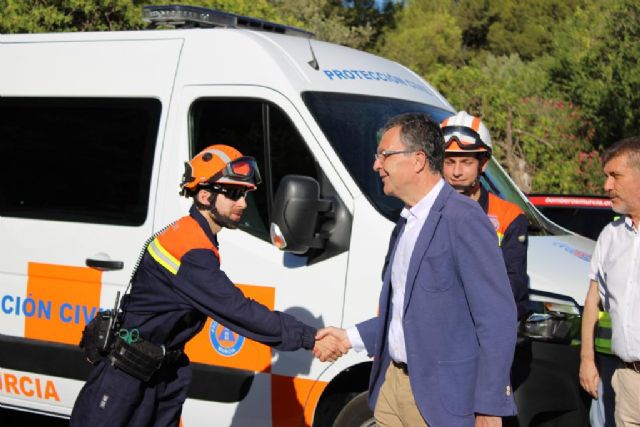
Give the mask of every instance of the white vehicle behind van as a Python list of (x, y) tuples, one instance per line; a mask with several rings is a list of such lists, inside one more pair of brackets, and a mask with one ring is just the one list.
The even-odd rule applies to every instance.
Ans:
[[(306, 32), (261, 21), (190, 7), (152, 7), (145, 10), (150, 20), (189, 26), (216, 27), (248, 25), (252, 28), (200, 28), (121, 32), (0, 35), (0, 377), (0, 406), (67, 418), (90, 367), (78, 347), (82, 328), (99, 310), (111, 308), (117, 292), (124, 292), (145, 239), (188, 211), (188, 201), (177, 194), (184, 162), (204, 147), (216, 143), (229, 144), (258, 160), (264, 184), (249, 196), (249, 205), (239, 231), (220, 233), (222, 267), (246, 295), (315, 326), (348, 326), (375, 315), (389, 236), (401, 207), (397, 200), (385, 196), (371, 168), (379, 130), (392, 115), (421, 110), (438, 122), (456, 111), (434, 88), (404, 66), (357, 50), (313, 40)], [(310, 352), (280, 353), (230, 332), (210, 319), (203, 331), (186, 346), (193, 368), (193, 383), (182, 415), (183, 426), (339, 426), (366, 425), (372, 417), (361, 394), (367, 390), (370, 360), (354, 351), (332, 364), (315, 361)], [(499, 165), (492, 162), (482, 185), (523, 208), (532, 224), (528, 262), (534, 313), (522, 331), (535, 340), (530, 374), (516, 394), (522, 425), (584, 425), (585, 403), (577, 382), (578, 352), (574, 340), (579, 328), (579, 305), (586, 297), (588, 262), (595, 242), (575, 235), (568, 235), (548, 221), (530, 204)], [(271, 235), (287, 240), (284, 253), (271, 244)]]

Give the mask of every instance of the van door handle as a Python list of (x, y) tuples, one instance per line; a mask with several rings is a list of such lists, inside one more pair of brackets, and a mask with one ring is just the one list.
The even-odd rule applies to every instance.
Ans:
[(123, 269), (124, 265), (123, 261), (107, 260), (91, 258), (87, 258), (85, 262), (86, 262), (86, 266), (97, 269), (101, 271), (110, 271), (119, 270)]

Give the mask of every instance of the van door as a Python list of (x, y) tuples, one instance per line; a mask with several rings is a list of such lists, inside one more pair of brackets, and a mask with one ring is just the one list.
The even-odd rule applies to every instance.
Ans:
[(143, 243), (152, 234), (157, 175), (154, 165), (160, 157), (161, 130), (166, 119), (163, 109), (171, 94), (180, 44), (174, 41), (107, 41), (76, 40), (83, 34), (46, 36), (58, 39), (39, 43), (2, 44), (0, 62), (11, 65), (0, 72), (0, 261), (0, 404), (68, 415), (90, 367), (77, 348), (83, 327), (99, 309), (113, 308), (116, 291), (124, 291)]
[[(331, 174), (331, 167), (297, 111), (285, 97), (269, 89), (244, 86), (225, 87), (199, 86), (183, 88), (180, 111), (175, 114), (177, 129), (168, 129), (168, 138), (180, 140), (180, 148), (163, 157), (160, 187), (171, 189), (170, 194), (158, 196), (157, 223), (168, 223), (186, 214), (186, 206), (176, 203), (177, 184), (183, 171), (182, 162), (207, 146), (220, 143), (234, 146), (244, 154), (256, 157), (263, 180), (257, 191), (249, 193), (247, 209), (238, 230), (223, 229), (219, 234), (222, 268), (246, 295), (274, 309), (286, 312), (315, 327), (341, 324), (348, 254), (345, 250), (328, 258), (314, 262), (307, 257), (283, 253), (271, 245), (269, 235), (269, 214), (273, 194), (285, 174), (309, 175), (320, 183), (322, 196), (338, 198), (347, 207), (352, 203), (349, 194)], [(218, 425), (266, 425), (265, 420), (273, 420), (274, 425), (289, 425), (286, 421), (300, 420), (304, 414), (310, 420), (315, 403), (323, 388), (316, 380), (326, 366), (314, 360), (310, 351), (280, 352), (247, 340), (209, 320), (203, 331), (188, 344), (186, 351), (193, 363), (194, 371), (190, 397), (198, 397), (198, 401), (188, 400), (183, 413), (185, 425), (214, 406)], [(233, 386), (206, 375), (205, 365), (211, 365), (233, 371), (256, 372), (250, 387), (244, 394), (231, 395)], [(205, 393), (193, 395), (201, 378), (208, 378)], [(207, 403), (216, 400), (216, 394), (238, 405)], [(310, 413), (302, 414), (306, 405)]]

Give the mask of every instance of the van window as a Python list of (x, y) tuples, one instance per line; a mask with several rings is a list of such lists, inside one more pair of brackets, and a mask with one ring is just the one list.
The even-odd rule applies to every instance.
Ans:
[[(454, 113), (430, 105), (397, 99), (360, 95), (317, 92), (304, 92), (303, 99), (330, 143), (352, 175), (363, 193), (369, 199), (379, 212), (392, 221), (396, 221), (403, 206), (401, 201), (394, 197), (387, 196), (383, 193), (382, 184), (376, 173), (372, 170), (374, 155), (380, 136), (380, 131), (389, 119), (397, 115), (409, 112), (423, 112), (438, 123)], [(530, 234), (563, 234), (562, 230), (549, 221), (528, 203), (502, 169), (493, 159), (481, 181), (482, 185), (489, 191), (520, 206), (528, 217), (531, 227)]]
[(403, 205), (399, 199), (384, 195), (382, 188), (382, 183), (377, 175), (372, 169), (374, 156), (378, 142), (381, 137), (380, 131), (389, 119), (400, 114), (410, 112), (422, 112), (438, 123), (454, 113), (428, 105), (399, 99), (349, 94), (318, 92), (304, 92), (303, 100), (317, 121), (325, 136), (354, 178), (361, 190), (379, 212), (392, 221), (397, 220)]
[(282, 178), (288, 174), (297, 174), (311, 177), (319, 181), (320, 175), (315, 161), (305, 142), (284, 112), (278, 106), (263, 100), (251, 99), (204, 98), (195, 101), (191, 108), (191, 145), (192, 155), (212, 144), (226, 144), (237, 148), (242, 154), (254, 157), (259, 166), (263, 181), (256, 191), (249, 193), (247, 199), (248, 206), (238, 228), (266, 241), (270, 241), (269, 232), (269, 220), (273, 196)]
[(73, 98), (4, 98), (0, 99), (0, 216), (136, 226), (143, 224), (147, 216), (151, 175), (161, 109), (161, 103), (155, 99)]

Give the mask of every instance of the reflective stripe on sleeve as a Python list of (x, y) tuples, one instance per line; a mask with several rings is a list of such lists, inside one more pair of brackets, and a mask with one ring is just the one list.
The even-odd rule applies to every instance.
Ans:
[(180, 267), (180, 262), (174, 257), (162, 246), (157, 237), (148, 245), (148, 250), (150, 254), (158, 263), (164, 267), (173, 274), (176, 275), (178, 270)]

